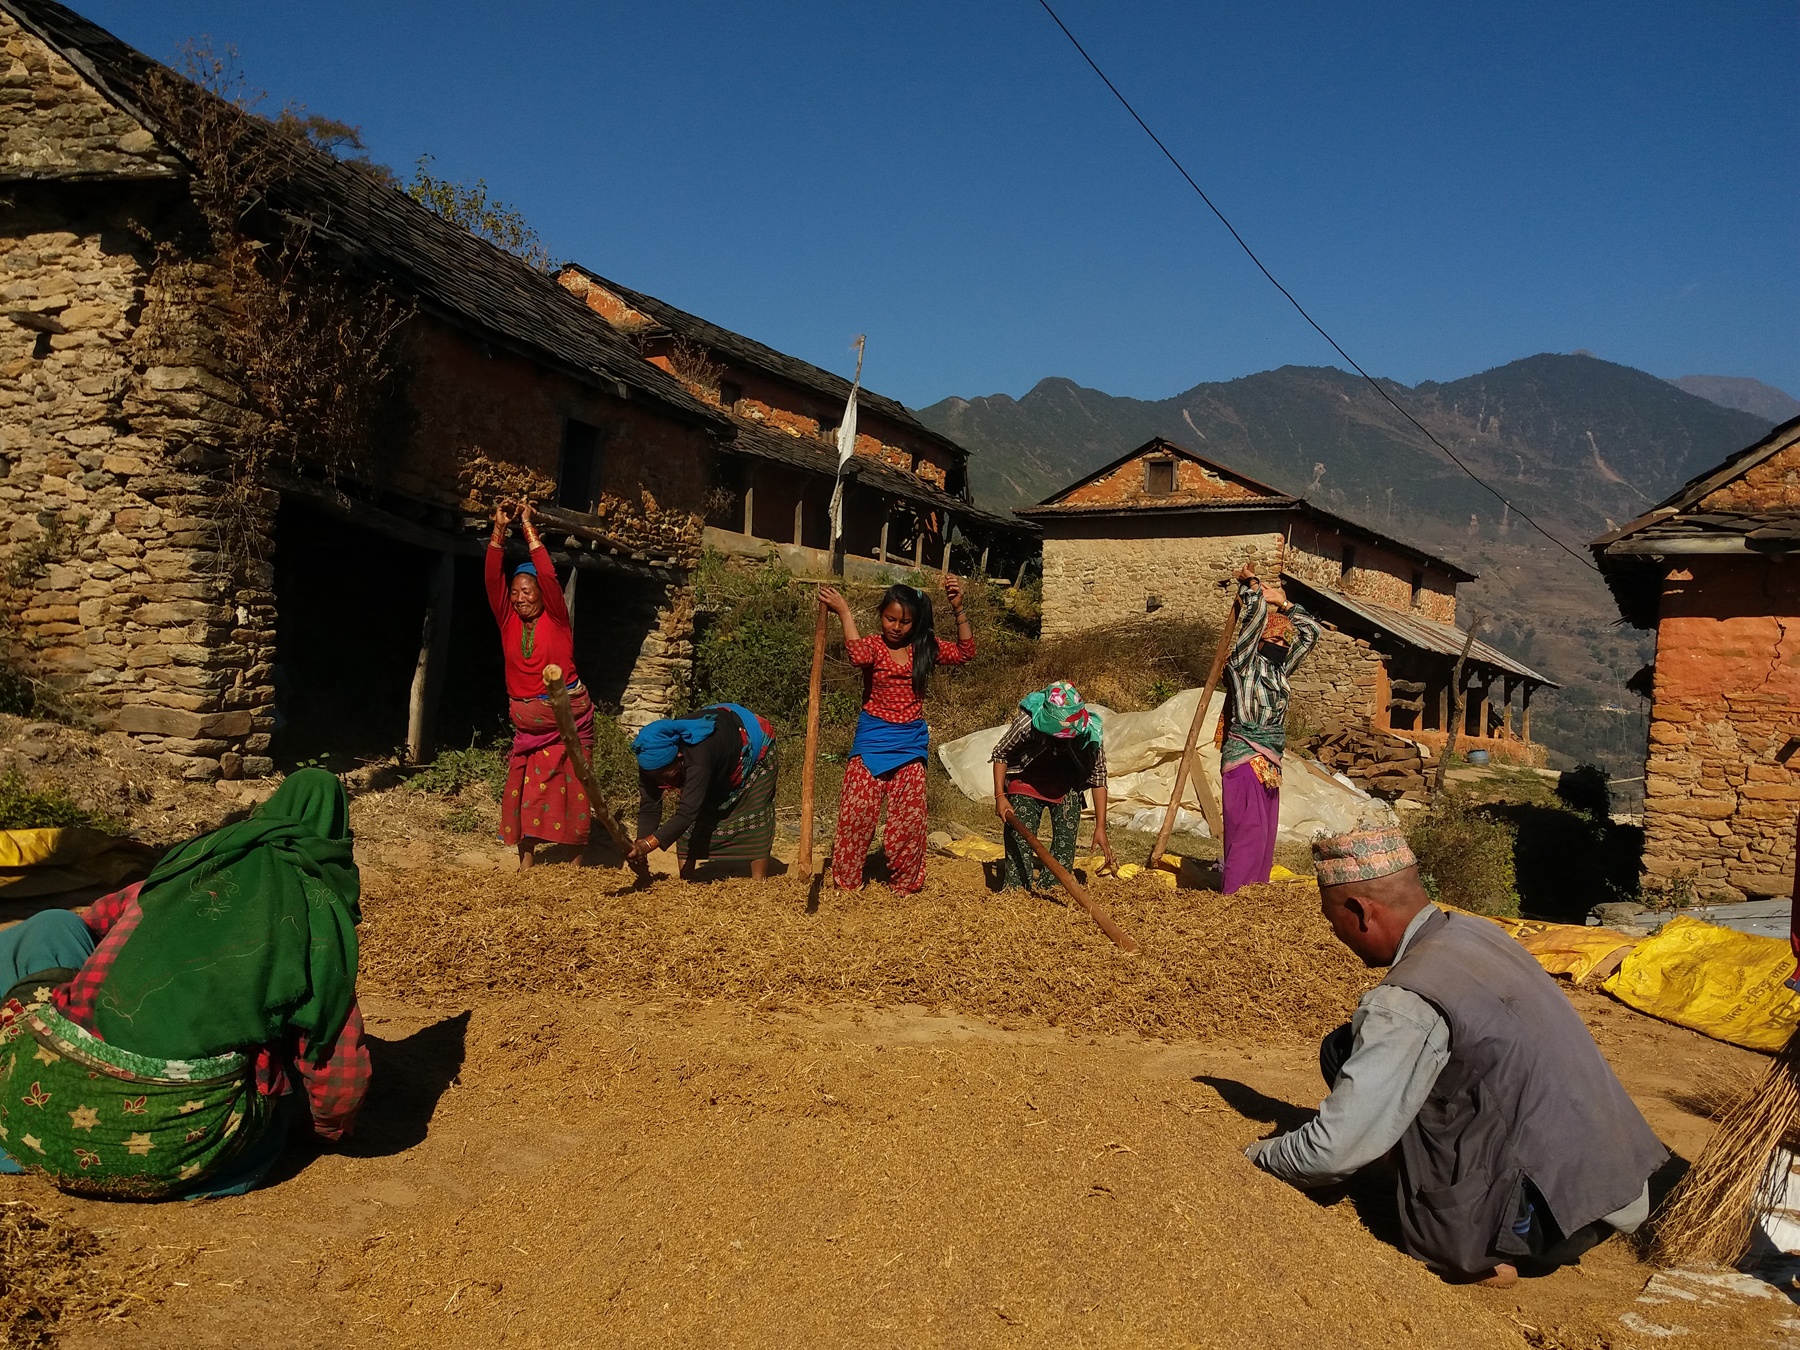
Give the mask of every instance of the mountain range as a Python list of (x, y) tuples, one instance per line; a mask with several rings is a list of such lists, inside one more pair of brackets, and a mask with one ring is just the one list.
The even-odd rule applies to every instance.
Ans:
[(1641, 513), (1689, 479), (1762, 436), (1794, 400), (1770, 386), (1730, 377), (1692, 376), (1673, 381), (1585, 354), (1540, 354), (1448, 383), (1380, 381), (1386, 395), (1425, 426), (1474, 473), (1464, 473), (1365, 380), (1332, 367), (1284, 367), (1226, 382), (1201, 384), (1164, 401), (1118, 397), (1059, 378), (1042, 379), (1025, 397), (948, 398), (918, 412), (922, 421), (971, 449), (971, 481), (978, 503), (1003, 509), (1040, 500), (1157, 434), (1278, 488), (1450, 559), (1481, 576), (1460, 589), (1460, 615), (1486, 614), (1483, 636), (1564, 685), (1533, 700), (1533, 735), (1572, 759), (1598, 761), (1621, 778), (1642, 774), (1646, 708), (1624, 684), (1653, 654), (1654, 638), (1616, 625), (1616, 610), (1584, 547), (1587, 540)]

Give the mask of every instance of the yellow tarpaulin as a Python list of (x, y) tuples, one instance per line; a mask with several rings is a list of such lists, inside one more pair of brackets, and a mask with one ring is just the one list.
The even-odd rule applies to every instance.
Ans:
[[(1579, 985), (1597, 972), (1603, 978), (1613, 971), (1638, 940), (1608, 928), (1549, 923), (1531, 920), (1471, 914), (1504, 927), (1550, 974), (1567, 976)], [(1446, 905), (1439, 906), (1451, 912), (1468, 913)]]
[(116, 886), (147, 874), (154, 852), (134, 841), (86, 828), (0, 830), (0, 899), (13, 900), (53, 894), (93, 886)]
[(1800, 1020), (1800, 996), (1785, 988), (1785, 980), (1794, 972), (1795, 962), (1790, 944), (1779, 939), (1746, 934), (1679, 915), (1653, 936), (1640, 941), (1602, 986), (1607, 992), (1637, 1010), (1746, 1048), (1773, 1052), (1784, 1046)]

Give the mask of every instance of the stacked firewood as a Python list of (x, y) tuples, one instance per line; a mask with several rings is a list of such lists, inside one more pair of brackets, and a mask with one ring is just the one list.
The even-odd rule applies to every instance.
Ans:
[(1425, 801), (1428, 760), (1419, 745), (1402, 737), (1357, 725), (1328, 725), (1318, 737), (1312, 739), (1307, 746), (1321, 765), (1342, 774), (1373, 795), (1389, 800)]

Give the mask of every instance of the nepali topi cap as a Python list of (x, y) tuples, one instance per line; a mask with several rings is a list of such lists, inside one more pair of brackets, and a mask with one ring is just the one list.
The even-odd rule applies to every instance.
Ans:
[(1415, 866), (1417, 861), (1401, 829), (1393, 824), (1368, 827), (1337, 835), (1321, 834), (1315, 838), (1312, 848), (1317, 884), (1322, 887), (1381, 878)]

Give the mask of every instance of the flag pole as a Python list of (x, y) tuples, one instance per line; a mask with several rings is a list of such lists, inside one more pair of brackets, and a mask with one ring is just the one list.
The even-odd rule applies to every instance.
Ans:
[[(823, 666), (827, 635), (827, 609), (822, 601), (818, 602), (809, 685), (804, 758), (802, 768), (800, 838), (796, 861), (797, 870), (809, 878), (813, 872), (814, 799), (821, 711)], [(857, 354), (856, 372), (838, 437), (839, 459), (830, 508), (830, 565), (834, 576), (842, 578), (843, 562), (841, 552), (843, 496), (843, 469), (854, 449), (856, 430), (856, 405), (867, 335), (858, 335), (854, 344)]]

